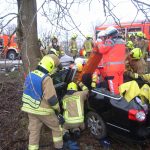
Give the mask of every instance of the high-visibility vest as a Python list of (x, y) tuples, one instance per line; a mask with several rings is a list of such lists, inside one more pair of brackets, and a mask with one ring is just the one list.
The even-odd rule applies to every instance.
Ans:
[(40, 106), (42, 99), (43, 94), (42, 89), (42, 82), (45, 78), (46, 77), (48, 76), (42, 72), (38, 70), (36, 70), (28, 74), (28, 76), (26, 78), (24, 86), (24, 90), (22, 100), (23, 101), (23, 105), (21, 109), (21, 110), (29, 113), (43, 115), (47, 115), (53, 112), (55, 112), (50, 108), (44, 108), (40, 107)]
[(117, 38), (115, 39), (109, 39), (105, 41), (105, 44), (101, 45), (100, 43), (99, 48), (99, 52), (103, 54), (103, 62), (104, 72), (112, 72), (125, 71), (125, 44), (123, 40), (119, 38), (117, 40)]
[(81, 103), (80, 96), (74, 95), (70, 96), (69, 96), (63, 99), (63, 105), (64, 113), (63, 115), (66, 123), (71, 124), (83, 123), (84, 121), (84, 114), (83, 109)]
[(75, 51), (77, 51), (78, 50), (76, 41), (75, 40), (71, 40), (70, 46), (70, 50)]
[(91, 52), (92, 50), (92, 41), (90, 40), (86, 40), (84, 44), (85, 51), (87, 52)]

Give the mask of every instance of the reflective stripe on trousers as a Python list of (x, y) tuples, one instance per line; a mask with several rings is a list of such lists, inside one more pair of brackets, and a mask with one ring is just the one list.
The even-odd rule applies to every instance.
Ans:
[(39, 145), (29, 145), (28, 148), (28, 150), (39, 150)]
[(117, 62), (107, 62), (103, 64), (103, 66), (112, 65), (126, 64), (125, 63), (124, 61), (119, 61)]

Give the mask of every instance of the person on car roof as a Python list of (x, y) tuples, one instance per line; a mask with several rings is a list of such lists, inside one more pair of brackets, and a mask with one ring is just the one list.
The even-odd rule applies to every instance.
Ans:
[(59, 104), (53, 82), (49, 74), (53, 71), (55, 67), (59, 67), (60, 62), (57, 56), (53, 54), (48, 54), (50, 55), (45, 55), (39, 63), (36, 69), (28, 74), (25, 80), (24, 87), (24, 89), (22, 99), (23, 105), (21, 109), (23, 111), (28, 113), (29, 121), (29, 126), (28, 128), (30, 133), (29, 136), (29, 144), (28, 149), (31, 150), (39, 150), (40, 130), (41, 132), (42, 125), (44, 124), (52, 130), (52, 134), (54, 145), (54, 147), (58, 150), (62, 150), (63, 148), (62, 129), (59, 124), (59, 121), (55, 113), (56, 112), (60, 112), (60, 109)]
[[(64, 112), (63, 111), (63, 116), (65, 120), (64, 129), (64, 136), (63, 136), (65, 141), (70, 139), (69, 129), (71, 133), (73, 133), (76, 138), (79, 138), (80, 136), (80, 130), (83, 130), (84, 128), (84, 103), (86, 99), (87, 101), (88, 95), (88, 88), (81, 82), (76, 83), (72, 82), (68, 84), (67, 91), (66, 95), (63, 97), (62, 104)], [(83, 91), (78, 91), (78, 87), (79, 86), (81, 89)], [(78, 84), (78, 86), (76, 85)]]
[(98, 52), (102, 54), (103, 64), (103, 71), (105, 79), (106, 80), (107, 80), (110, 92), (114, 93), (115, 94), (119, 94), (119, 92), (118, 88), (123, 82), (123, 74), (125, 70), (125, 42), (119, 34), (119, 31), (115, 28), (111, 26), (106, 29), (106, 34), (108, 38), (105, 42), (104, 44), (100, 44), (98, 47)]
[[(102, 58), (98, 66), (92, 75), (92, 80), (91, 87), (94, 88), (99, 87), (101, 85), (100, 80), (100, 79), (104, 79), (103, 72), (103, 60)], [(100, 45), (105, 43), (107, 37), (106, 32), (105, 30), (101, 30), (98, 34), (97, 36), (99, 40), (100, 38), (100, 41), (96, 41), (94, 49), (95, 50), (99, 47), (97, 46), (101, 46)]]

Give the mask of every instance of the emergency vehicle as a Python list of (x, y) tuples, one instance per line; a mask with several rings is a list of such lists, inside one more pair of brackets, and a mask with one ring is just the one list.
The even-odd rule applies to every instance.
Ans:
[(95, 29), (96, 38), (97, 40), (97, 35), (101, 30), (105, 30), (107, 27), (112, 26), (113, 26), (119, 30), (122, 36), (123, 35), (125, 38), (126, 40), (129, 34), (141, 31), (146, 35), (146, 37), (149, 41), (149, 46), (148, 51), (150, 54), (150, 22), (141, 21), (137, 21), (137, 22), (124, 23), (116, 24), (110, 24), (98, 26)]
[(3, 54), (4, 57), (10, 59), (10, 60), (14, 60), (19, 56), (20, 50), (18, 48), (16, 35), (8, 36), (10, 35), (1, 34), (0, 37), (0, 53)]

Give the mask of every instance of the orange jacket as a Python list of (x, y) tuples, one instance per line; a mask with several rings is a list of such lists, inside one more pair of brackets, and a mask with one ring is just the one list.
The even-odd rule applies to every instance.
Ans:
[(97, 49), (103, 56), (103, 62), (104, 72), (108, 73), (109, 72), (113, 72), (124, 71), (125, 69), (125, 44), (124, 40), (123, 40), (120, 38), (110, 38), (112, 39), (107, 39), (104, 44), (98, 44)]

